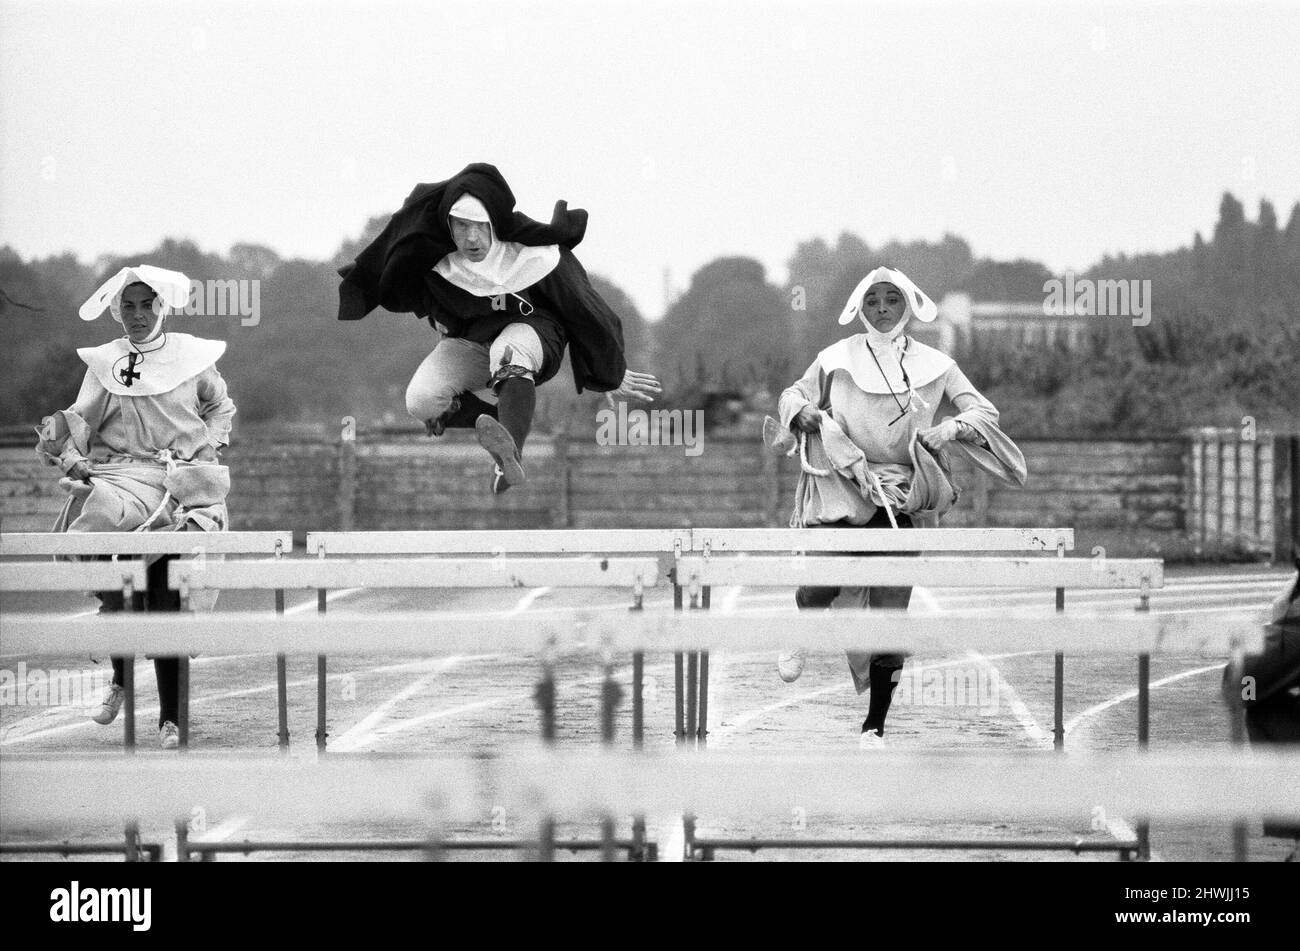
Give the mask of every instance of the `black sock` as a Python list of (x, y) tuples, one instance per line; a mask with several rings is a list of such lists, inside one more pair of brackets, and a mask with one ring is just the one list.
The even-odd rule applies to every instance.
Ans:
[(159, 729), (165, 721), (179, 722), (178, 704), (179, 700), (179, 657), (161, 657), (154, 660), (160, 704)]
[(863, 724), (862, 732), (874, 731), (879, 735), (883, 735), (885, 719), (892, 699), (892, 693), (897, 684), (896, 675), (901, 668), (873, 663), (869, 667), (870, 693), (868, 715)]
[(499, 413), (496, 406), (486, 402), (470, 391), (457, 394), (460, 405), (458, 409), (447, 417), (445, 424), (448, 429), (461, 428), (473, 429), (479, 415), (487, 415), (495, 419)]
[(112, 684), (119, 687), (124, 686), (124, 682), (125, 662), (123, 657), (119, 656), (111, 656), (111, 662), (113, 671)]
[(536, 389), (533, 381), (520, 377), (511, 377), (502, 382), (498, 390), (498, 419), (511, 435), (521, 453), (528, 434), (530, 430), (536, 402)]

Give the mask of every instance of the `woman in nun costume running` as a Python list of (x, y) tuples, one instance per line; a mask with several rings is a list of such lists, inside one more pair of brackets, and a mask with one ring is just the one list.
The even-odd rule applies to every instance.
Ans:
[[(803, 376), (780, 395), (779, 422), (768, 416), (764, 428), (765, 442), (776, 451), (801, 454), (802, 465), (790, 527), (857, 527), (886, 528), (933, 527), (957, 500), (947, 453), (958, 450), (980, 468), (1010, 485), (1023, 486), (1026, 475), (1023, 455), (999, 427), (998, 410), (976, 390), (952, 358), (905, 335), (911, 319), (929, 323), (937, 317), (937, 305), (900, 270), (878, 266), (857, 285), (838, 319), (841, 326), (860, 321), (864, 330), (821, 351)], [(868, 715), (862, 725), (860, 745), (868, 750), (883, 745), (885, 719), (905, 658), (900, 654), (849, 653), (848, 660), (857, 693), (870, 692)], [(826, 609), (836, 602), (847, 607), (907, 608), (911, 587), (848, 588), (803, 585), (795, 595), (800, 609)], [(803, 650), (782, 654), (777, 667), (783, 680), (794, 681), (804, 668)], [(935, 421), (942, 403), (952, 404), (956, 414)]]
[[(187, 305), (191, 282), (183, 273), (146, 265), (122, 268), (79, 308), (82, 320), (95, 320), (107, 307), (126, 334), (101, 346), (77, 350), (87, 369), (73, 405), (42, 419), (37, 454), (66, 474), (60, 483), (70, 494), (53, 530), (71, 532), (226, 531), (229, 470), (218, 462), (218, 450), (227, 445), (236, 409), (216, 364), (227, 344), (164, 329), (168, 314)], [(160, 702), (159, 737), (164, 750), (178, 747), (179, 658), (173, 657), (154, 658)], [(147, 593), (135, 595), (135, 610), (179, 611), (179, 594), (167, 587), (167, 563), (175, 556), (162, 556), (149, 564)], [(124, 701), (124, 657), (112, 657), (113, 679), (95, 721), (104, 726), (114, 721)], [(102, 614), (125, 609), (121, 592), (98, 592)]]

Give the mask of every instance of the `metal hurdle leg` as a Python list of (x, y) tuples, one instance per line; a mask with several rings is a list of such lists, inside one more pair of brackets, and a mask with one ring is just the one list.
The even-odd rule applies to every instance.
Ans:
[[(604, 746), (611, 749), (614, 745), (615, 733), (615, 716), (617, 707), (621, 698), (621, 691), (615, 679), (612, 652), (607, 652), (604, 662), (604, 676), (601, 695), (601, 739)], [(615, 820), (613, 815), (606, 815), (601, 822), (601, 861), (612, 862), (616, 859)]]
[(124, 839), (125, 837), (124, 862), (139, 862), (139, 824), (133, 821), (129, 821), (125, 824)]
[[(317, 654), (317, 717), (316, 742), (318, 753), (326, 752), (327, 732), (327, 665), (326, 654)], [(327, 609), (327, 589), (318, 589), (318, 615), (324, 616)]]
[[(675, 723), (674, 735), (678, 746), (684, 745), (686, 738), (686, 731), (684, 723), (684, 700), (683, 669), (684, 655), (680, 651), (674, 653), (674, 689)], [(673, 584), (674, 598), (674, 610), (679, 611), (683, 609), (683, 594), (682, 589), (674, 572)]]
[[(135, 654), (123, 656), (123, 688), (125, 696), (124, 746), (126, 754), (133, 754), (136, 748), (135, 683), (134, 672)], [(128, 579), (123, 586), (123, 611), (134, 612), (133, 597), (133, 586)]]
[[(1064, 728), (1063, 717), (1064, 695), (1063, 679), (1064, 673), (1064, 653), (1057, 651), (1054, 658), (1054, 714), (1053, 741), (1054, 749), (1058, 751), (1064, 751)], [(1063, 613), (1065, 608), (1065, 588), (1056, 588), (1056, 613)]]
[[(287, 676), (286, 655), (282, 653), (277, 653), (276, 660), (277, 711), (278, 721), (278, 745), (281, 750), (287, 752), (290, 744), (290, 737), (287, 714)], [(275, 589), (275, 611), (278, 617), (285, 613), (285, 597), (283, 589)]]
[(695, 746), (697, 731), (698, 658), (699, 654), (693, 651), (687, 654), (686, 687), (686, 730), (685, 741), (688, 746)]
[[(549, 746), (556, 742), (556, 691), (552, 648), (549, 644), (544, 651), (542, 659), (542, 676), (535, 690), (535, 698), (541, 714), (541, 730), (543, 743)], [(549, 862), (554, 861), (555, 853), (555, 820), (553, 816), (547, 815), (540, 820), (537, 855), (538, 861)]]
[[(1141, 653), (1138, 659), (1138, 747), (1144, 750), (1149, 747), (1150, 697), (1150, 653)], [(1136, 835), (1138, 846), (1136, 859), (1140, 861), (1150, 861), (1150, 822), (1143, 816), (1136, 825)], [(1141, 586), (1137, 610), (1141, 612), (1149, 612), (1150, 592), (1148, 582), (1144, 579)]]
[[(1225, 699), (1228, 703), (1230, 714), (1230, 738), (1234, 746), (1244, 749), (1247, 739), (1243, 715), (1238, 706), (1239, 696), (1235, 694), (1240, 685), (1244, 661), (1244, 652), (1239, 648), (1234, 646), (1229, 663), (1230, 674)], [(1248, 839), (1248, 823), (1243, 819), (1237, 819), (1232, 825), (1233, 861), (1242, 862), (1248, 861), (1249, 846)]]
[(125, 655), (123, 659), (123, 688), (125, 696), (124, 747), (127, 754), (134, 753), (136, 748), (135, 712), (135, 684), (134, 671), (135, 655)]
[(191, 857), (188, 842), (188, 823), (186, 819), (182, 818), (177, 818), (174, 823), (177, 845), (177, 862), (191, 862)]
[(542, 674), (534, 692), (534, 699), (540, 711), (541, 729), (541, 738), (545, 744), (554, 744), (556, 737), (556, 691), (553, 659), (548, 646), (542, 658)]
[[(707, 651), (700, 651), (699, 656), (699, 683), (698, 704), (699, 710), (697, 727), (693, 740), (699, 748), (706, 745), (707, 731), (708, 691), (709, 686), (708, 673), (708, 665), (709, 655)], [(711, 597), (711, 586), (703, 586), (701, 594), (701, 607), (705, 610), (710, 609)]]

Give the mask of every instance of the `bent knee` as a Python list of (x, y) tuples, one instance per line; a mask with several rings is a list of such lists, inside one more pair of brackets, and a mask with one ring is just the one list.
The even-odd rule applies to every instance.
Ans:
[(457, 394), (452, 386), (443, 383), (412, 380), (407, 389), (405, 399), (408, 413), (414, 418), (422, 422), (427, 420), (436, 419), (446, 411)]
[(541, 340), (534, 328), (524, 323), (513, 323), (506, 326), (493, 341), (489, 349), (489, 362), (492, 384), (511, 377), (522, 377), (533, 379), (535, 374), (541, 371), (544, 358), (544, 352)]

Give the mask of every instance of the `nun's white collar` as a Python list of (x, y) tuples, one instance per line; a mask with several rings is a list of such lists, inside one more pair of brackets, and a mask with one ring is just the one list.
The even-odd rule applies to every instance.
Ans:
[[(188, 334), (167, 332), (163, 346), (135, 348), (125, 336), (96, 347), (78, 349), (77, 353), (106, 390), (119, 396), (151, 396), (168, 392), (215, 364), (227, 348), (225, 342), (194, 337)], [(133, 378), (129, 387), (125, 385), (120, 372), (129, 366), (130, 353), (143, 351), (143, 359), (134, 367), (140, 378)]]
[(836, 370), (844, 370), (849, 374), (858, 388), (868, 393), (886, 395), (892, 393), (901, 396), (908, 391), (901, 372), (904, 368), (912, 389), (927, 385), (945, 374), (956, 363), (951, 357), (910, 337), (906, 338), (906, 349), (900, 354), (898, 347), (875, 350), (874, 358), (867, 341), (867, 335), (863, 333), (843, 339), (822, 351), (817, 358), (822, 370), (829, 374)]

